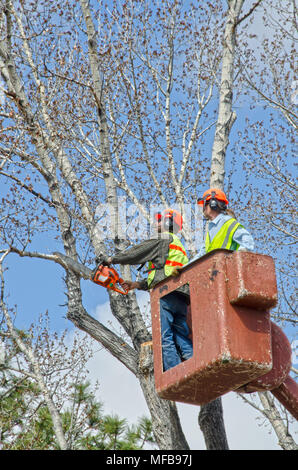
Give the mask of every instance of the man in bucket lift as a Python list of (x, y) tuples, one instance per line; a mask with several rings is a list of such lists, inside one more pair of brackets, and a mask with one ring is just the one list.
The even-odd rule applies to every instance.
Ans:
[[(157, 225), (158, 237), (147, 240), (138, 244), (111, 257), (106, 260), (107, 264), (137, 265), (138, 264), (142, 265), (149, 262), (148, 277), (140, 281), (125, 281), (121, 286), (127, 290), (135, 289), (144, 290), (148, 290), (165, 278), (174, 274), (177, 267), (181, 267), (188, 263), (188, 258), (185, 250), (180, 240), (176, 234), (182, 229), (183, 221), (181, 214), (175, 210), (169, 209), (161, 213), (155, 214), (155, 221)], [(186, 360), (193, 355), (193, 350), (192, 343), (189, 337), (190, 332), (186, 321), (187, 311), (187, 307), (189, 303), (189, 293), (188, 286), (182, 286), (175, 291), (161, 298), (160, 303), (161, 330), (163, 359), (163, 367), (165, 371), (179, 364), (182, 360)]]
[(250, 233), (235, 219), (232, 211), (227, 209), (228, 201), (224, 192), (218, 189), (212, 188), (205, 191), (202, 198), (198, 199), (197, 204), (203, 208), (203, 214), (209, 222), (208, 226), (208, 230), (205, 241), (205, 247), (206, 253), (219, 248), (232, 250), (247, 251), (252, 251), (254, 248), (254, 242)]

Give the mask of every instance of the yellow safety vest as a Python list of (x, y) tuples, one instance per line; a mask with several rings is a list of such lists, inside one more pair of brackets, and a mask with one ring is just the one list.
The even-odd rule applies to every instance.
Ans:
[[(183, 266), (189, 262), (188, 258), (184, 247), (180, 240), (175, 234), (169, 233), (173, 237), (173, 241), (169, 245), (169, 249), (168, 256), (166, 262), (164, 266), (164, 273), (166, 277), (171, 276), (172, 273), (175, 267), (179, 267)], [(154, 265), (150, 260), (149, 265), (149, 269), (147, 281), (149, 287), (150, 287), (154, 279), (156, 271)]]
[(208, 231), (206, 236), (205, 245), (206, 253), (219, 248), (225, 249), (229, 249), (238, 250), (239, 244), (233, 241), (233, 236), (238, 227), (243, 226), (233, 218), (231, 218), (225, 222), (218, 232), (214, 237), (212, 241), (210, 241), (210, 236)]

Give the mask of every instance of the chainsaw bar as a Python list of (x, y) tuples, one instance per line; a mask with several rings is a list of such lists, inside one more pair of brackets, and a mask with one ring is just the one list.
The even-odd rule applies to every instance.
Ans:
[(63, 265), (75, 273), (80, 275), (82, 277), (87, 280), (92, 280), (93, 271), (89, 268), (72, 259), (72, 258), (59, 252), (54, 252), (53, 254), (59, 257), (62, 262), (61, 265)]

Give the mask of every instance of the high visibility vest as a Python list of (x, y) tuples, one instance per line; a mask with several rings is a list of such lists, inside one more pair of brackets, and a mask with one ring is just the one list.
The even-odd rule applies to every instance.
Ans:
[[(173, 241), (169, 245), (169, 249), (168, 256), (166, 262), (164, 266), (164, 273), (166, 277), (171, 275), (175, 267), (179, 267), (183, 266), (189, 262), (188, 258), (184, 247), (180, 240), (175, 234), (169, 233), (173, 238)], [(149, 269), (147, 281), (149, 288), (152, 283), (154, 279), (156, 271), (154, 264), (149, 260)]]
[(206, 254), (207, 253), (213, 250), (221, 248), (224, 249), (229, 249), (238, 250), (239, 244), (233, 241), (233, 236), (238, 227), (243, 226), (233, 218), (231, 218), (225, 222), (218, 232), (214, 237), (212, 241), (210, 241), (210, 236), (208, 231), (207, 233), (205, 243)]

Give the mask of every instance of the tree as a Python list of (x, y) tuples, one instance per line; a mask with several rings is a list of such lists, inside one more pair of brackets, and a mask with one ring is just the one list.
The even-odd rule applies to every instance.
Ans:
[[(1, 208), (2, 242), (10, 257), (12, 252), (58, 263), (65, 269), (68, 319), (99, 342), (138, 378), (151, 414), (154, 436), (161, 449), (188, 449), (187, 444), (174, 403), (160, 399), (155, 392), (151, 348), (143, 345), (151, 340), (151, 334), (144, 320), (134, 292), (125, 297), (109, 292), (112, 314), (119, 321), (126, 335), (125, 340), (88, 314), (83, 304), (81, 280), (84, 265), (91, 264), (96, 256), (123, 249), (140, 236), (132, 223), (123, 232), (123, 199), (125, 195), (127, 222), (137, 215), (143, 228), (150, 218), (153, 203), (165, 205), (177, 204), (184, 215), (196, 191), (211, 184), (223, 187), (227, 167), (225, 157), (236, 116), (233, 108), (242, 91), (240, 78), (242, 51), (236, 40), (242, 43), (250, 38), (246, 30), (247, 20), (255, 17), (262, 2), (258, 1), (244, 9), (243, 0), (194, 4), (177, 0), (144, 2), (103, 2), (41, 1), (28, 4), (6, 0), (1, 9), (0, 69), (3, 82), (2, 90), (5, 98), (2, 104), (1, 176), (6, 178), (7, 188)], [(221, 400), (211, 405), (212, 424), (208, 426), (203, 408), (200, 420), (208, 448), (227, 448), (222, 416)], [(37, 244), (37, 235), (42, 232), (53, 239), (53, 250), (62, 251), (80, 266), (77, 271), (68, 269), (60, 255), (47, 253), (45, 243)], [(184, 235), (191, 256), (197, 249), (186, 224)], [(125, 267), (121, 272), (126, 278), (135, 275)], [(228, 184), (237, 186), (233, 178)], [(108, 219), (103, 211), (108, 209)]]
[[(87, 364), (94, 350), (86, 337), (81, 338), (76, 333), (70, 342), (65, 333), (58, 335), (49, 335), (49, 322), (47, 317), (41, 317), (40, 323), (26, 332), (17, 330), (12, 326), (11, 317), (4, 308), (4, 318), (2, 322), (1, 334), (4, 354), (0, 366), (0, 433), (2, 450), (22, 450), (83, 449), (87, 450), (96, 449), (115, 449), (130, 450), (141, 449), (149, 443), (154, 446), (151, 422), (147, 417), (140, 418), (137, 424), (129, 426), (125, 420), (116, 415), (106, 415), (103, 411), (103, 404), (96, 399), (97, 387), (85, 381), (88, 373)], [(3, 301), (0, 309), (3, 311)]]

